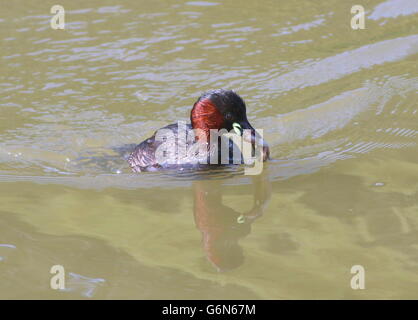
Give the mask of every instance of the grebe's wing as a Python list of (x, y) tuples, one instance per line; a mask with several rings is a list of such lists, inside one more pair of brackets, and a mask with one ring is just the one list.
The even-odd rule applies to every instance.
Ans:
[(155, 169), (160, 166), (157, 161), (155, 156), (155, 152), (161, 143), (161, 142), (155, 140), (155, 135), (138, 144), (127, 160), (131, 168), (134, 172), (153, 171)]

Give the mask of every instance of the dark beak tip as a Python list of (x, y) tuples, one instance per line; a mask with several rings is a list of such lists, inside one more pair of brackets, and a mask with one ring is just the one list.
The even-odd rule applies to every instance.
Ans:
[(267, 145), (263, 146), (263, 161), (269, 160), (270, 158), (270, 152), (269, 147), (270, 146)]

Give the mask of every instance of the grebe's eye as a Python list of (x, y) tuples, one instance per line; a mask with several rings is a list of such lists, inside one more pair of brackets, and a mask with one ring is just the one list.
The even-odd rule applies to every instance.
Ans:
[(227, 112), (224, 116), (224, 117), (227, 121), (231, 121), (233, 117), (231, 113), (229, 112)]

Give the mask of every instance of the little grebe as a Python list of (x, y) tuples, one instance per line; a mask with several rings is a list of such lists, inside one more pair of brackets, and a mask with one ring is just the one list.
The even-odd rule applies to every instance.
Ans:
[[(257, 140), (255, 130), (251, 125), (247, 119), (245, 102), (238, 94), (231, 90), (218, 89), (208, 91), (202, 94), (195, 103), (191, 111), (191, 124), (184, 126), (187, 131), (195, 130), (193, 138), (188, 140), (184, 137), (182, 140), (178, 124), (171, 124), (156, 131), (153, 136), (140, 143), (128, 157), (128, 163), (134, 172), (153, 171), (157, 171), (167, 169), (181, 170), (187, 168), (191, 169), (202, 168), (207, 168), (210, 164), (221, 165), (221, 156), (216, 157), (216, 162), (197, 163), (196, 158), (190, 155), (181, 157), (178, 156), (178, 152), (181, 141), (185, 142), (183, 147), (189, 148), (193, 145), (207, 148), (211, 146), (210, 139), (210, 133), (214, 130), (226, 129), (228, 132), (232, 130), (241, 136), (246, 128), (251, 130), (251, 141), (254, 145)], [(164, 152), (169, 155), (172, 159), (162, 161), (156, 156), (158, 148), (165, 142)], [(161, 130), (170, 130), (173, 138), (172, 143), (168, 143), (165, 139), (158, 138), (158, 132)], [(262, 150), (263, 162), (269, 158), (269, 147), (262, 140)], [(234, 144), (230, 139), (229, 144), (228, 163), (232, 163), (232, 151)], [(221, 148), (216, 148), (216, 152), (220, 153)], [(220, 142), (217, 140), (215, 145), (220, 146)]]

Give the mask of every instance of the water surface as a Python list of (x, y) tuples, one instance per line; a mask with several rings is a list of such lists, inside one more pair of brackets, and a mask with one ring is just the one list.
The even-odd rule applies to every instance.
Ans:
[[(178, 298), (292, 299), (299, 298), (418, 298), (418, 102), (418, 6), (415, 0), (366, 1), (366, 30), (351, 30), (351, 4), (341, 1), (132, 1), (61, 1), (66, 11), (66, 30), (52, 30), (50, 8), (57, 2), (47, 1), (8, 2), (0, 11), (0, 298), (139, 298), (143, 299)], [(191, 107), (202, 91), (215, 88), (233, 88), (246, 100), (249, 119), (254, 127), (263, 129), (273, 157), (259, 177), (244, 176), (242, 169), (217, 171), (211, 175), (132, 174), (123, 157), (127, 145), (138, 143), (163, 125), (188, 118)], [(63, 265), (66, 271), (67, 289), (56, 292), (49, 287), (51, 265)], [(352, 290), (350, 268), (358, 263), (366, 269), (366, 290)]]

